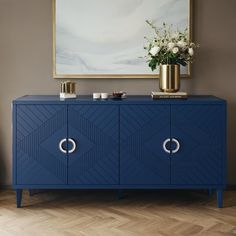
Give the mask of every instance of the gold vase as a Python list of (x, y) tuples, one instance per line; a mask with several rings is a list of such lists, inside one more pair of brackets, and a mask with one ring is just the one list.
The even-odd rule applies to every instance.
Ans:
[(175, 92), (179, 91), (180, 87), (180, 65), (176, 64), (167, 64), (165, 65), (160, 65), (160, 72), (159, 87), (162, 92), (174, 93)]

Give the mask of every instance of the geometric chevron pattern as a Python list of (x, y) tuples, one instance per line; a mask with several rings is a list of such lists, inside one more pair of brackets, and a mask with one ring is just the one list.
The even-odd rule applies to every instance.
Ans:
[(120, 184), (170, 184), (170, 155), (164, 151), (162, 145), (165, 140), (170, 137), (170, 105), (124, 105), (120, 107)]
[(171, 184), (190, 184), (192, 185), (196, 184), (223, 184), (223, 179), (222, 166), (224, 165), (222, 157), (224, 157), (222, 144), (224, 137), (223, 130), (224, 120), (222, 114), (224, 114), (223, 107), (215, 105), (198, 105), (194, 104), (193, 106), (189, 105), (172, 105), (171, 120), (172, 127), (171, 129), (172, 137), (177, 139), (180, 143), (180, 150), (176, 154), (172, 154), (171, 163), (172, 175)]
[(67, 178), (67, 156), (59, 151), (58, 144), (61, 140), (67, 136), (67, 111), (66, 106), (58, 105), (37, 105), (17, 105), (17, 126), (16, 136), (17, 142), (16, 159), (17, 163), (16, 176), (16, 184), (43, 184), (47, 185), (54, 184), (66, 184)]
[(68, 137), (73, 139), (76, 143), (77, 147), (75, 151), (68, 156), (68, 184), (77, 184), (75, 185), (84, 184), (96, 185), (119, 184), (119, 109), (117, 106), (105, 105), (68, 105)]
[[(17, 130), (16, 134), (17, 142), (16, 159), (17, 163), (16, 176), (17, 184), (92, 184), (168, 184), (195, 185), (223, 184), (223, 172), (222, 146), (224, 134), (222, 133), (224, 121), (224, 117), (218, 114), (224, 114), (222, 106), (212, 105), (124, 105), (120, 106), (120, 117), (118, 106), (106, 105), (69, 105), (67, 110), (67, 105), (17, 105)], [(60, 140), (67, 137), (74, 139), (77, 145), (75, 152), (67, 155), (60, 152), (58, 146)], [(164, 152), (162, 145), (165, 139), (170, 137), (175, 138), (180, 142), (180, 148), (178, 152), (170, 155)], [(120, 158), (119, 155), (119, 144), (120, 146)]]

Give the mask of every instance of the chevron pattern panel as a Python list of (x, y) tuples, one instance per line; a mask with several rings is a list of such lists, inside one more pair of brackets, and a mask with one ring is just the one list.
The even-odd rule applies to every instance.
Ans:
[(66, 106), (58, 105), (17, 105), (17, 129), (16, 134), (17, 144), (17, 155), (16, 159), (17, 163), (17, 172), (16, 174), (17, 184), (67, 184), (67, 159), (66, 155), (61, 153), (58, 148), (58, 144), (62, 138), (67, 137), (67, 110)]
[(119, 184), (119, 106), (101, 105), (70, 105), (68, 112), (68, 122), (69, 126), (68, 131), (68, 136), (76, 142), (77, 147), (74, 153), (69, 154), (68, 169), (68, 184), (97, 184), (101, 185), (114, 184)]
[(171, 162), (172, 176), (171, 183), (176, 184), (217, 184), (222, 183), (223, 175), (222, 171), (223, 161), (222, 157), (224, 156), (222, 144), (225, 136), (223, 132), (224, 118), (221, 114), (224, 114), (223, 107), (215, 105), (177, 105), (172, 107), (172, 136), (180, 141), (180, 149), (178, 153), (172, 155)]
[(166, 105), (129, 105), (120, 107), (120, 184), (170, 184), (170, 158), (168, 154), (164, 152), (162, 145), (164, 140), (170, 137), (170, 106)]

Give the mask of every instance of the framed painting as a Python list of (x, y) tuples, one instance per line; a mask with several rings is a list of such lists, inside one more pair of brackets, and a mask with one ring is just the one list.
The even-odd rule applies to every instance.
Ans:
[[(153, 72), (150, 69), (144, 57), (145, 53), (144, 46), (146, 43), (144, 37), (153, 34), (152, 29), (146, 24), (145, 20), (150, 20), (157, 26), (162, 26), (163, 22), (170, 24), (181, 30), (189, 27), (189, 36), (191, 39), (192, 26), (191, 22), (192, 4), (192, 0), (53, 0), (53, 78), (158, 78), (159, 74), (158, 70)], [(181, 67), (181, 77), (189, 77), (190, 73), (190, 66), (185, 67)]]

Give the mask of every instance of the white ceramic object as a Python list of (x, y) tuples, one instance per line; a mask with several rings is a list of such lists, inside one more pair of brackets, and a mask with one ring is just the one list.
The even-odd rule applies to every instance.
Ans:
[(101, 99), (105, 100), (108, 99), (108, 93), (101, 93)]
[(75, 98), (78, 96), (76, 94), (72, 93), (60, 93), (60, 98), (62, 99), (66, 99)]
[(101, 93), (96, 93), (98, 92), (94, 93), (93, 94), (93, 99), (97, 100), (101, 98)]

